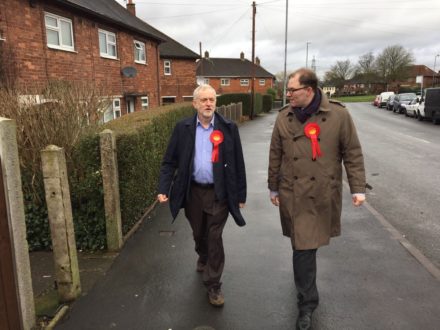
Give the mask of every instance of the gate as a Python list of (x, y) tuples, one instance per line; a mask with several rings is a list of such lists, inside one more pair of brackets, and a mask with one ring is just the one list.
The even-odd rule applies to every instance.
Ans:
[(20, 314), (18, 300), (18, 294), (16, 284), (14, 266), (12, 255), (12, 248), (9, 224), (6, 206), (6, 194), (4, 189), (3, 172), (2, 174), (1, 157), (0, 159), (0, 329), (9, 330), (21, 329)]

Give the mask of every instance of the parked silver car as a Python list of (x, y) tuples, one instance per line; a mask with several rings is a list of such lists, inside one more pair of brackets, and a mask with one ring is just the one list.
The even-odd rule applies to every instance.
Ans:
[(415, 97), (416, 99), (416, 94), (414, 93), (400, 93), (395, 96), (393, 102), (393, 112), (402, 113), (404, 112), (404, 107), (402, 107), (402, 104), (409, 104)]
[(409, 116), (415, 118), (417, 118), (419, 103), (420, 105), (420, 99), (419, 97), (415, 97), (409, 104), (404, 104), (400, 105), (404, 108), (404, 112), (405, 116)]

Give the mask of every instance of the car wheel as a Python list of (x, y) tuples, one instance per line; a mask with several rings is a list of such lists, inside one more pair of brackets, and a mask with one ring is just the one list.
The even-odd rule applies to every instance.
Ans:
[(407, 117), (409, 116), (407, 112), (407, 110), (403, 110), (403, 112), (406, 118)]
[(417, 117), (418, 121), (423, 121), (423, 119), (424, 119), (421, 115), (419, 111)]

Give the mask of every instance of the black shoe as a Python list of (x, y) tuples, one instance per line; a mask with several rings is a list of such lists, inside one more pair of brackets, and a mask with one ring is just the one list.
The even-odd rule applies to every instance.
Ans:
[(296, 322), (296, 330), (308, 330), (312, 329), (311, 324), (312, 312), (304, 311), (300, 311), (299, 315)]

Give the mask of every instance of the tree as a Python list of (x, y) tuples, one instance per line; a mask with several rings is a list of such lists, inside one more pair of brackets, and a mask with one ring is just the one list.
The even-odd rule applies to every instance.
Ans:
[(376, 68), (380, 76), (388, 83), (392, 82), (405, 80), (408, 76), (409, 72), (409, 68), (414, 62), (414, 58), (411, 52), (408, 51), (400, 45), (396, 45), (385, 48), (377, 57), (375, 64)]
[(331, 83), (338, 88), (342, 88), (345, 82), (353, 77), (355, 71), (355, 67), (351, 63), (349, 59), (343, 61), (337, 61), (336, 64), (331, 67), (330, 70), (325, 73), (324, 81), (327, 83)]
[(369, 52), (359, 57), (358, 63), (356, 67), (356, 75), (362, 78), (365, 83), (369, 83), (376, 82), (378, 78), (377, 69), (375, 65), (375, 58), (372, 52)]

